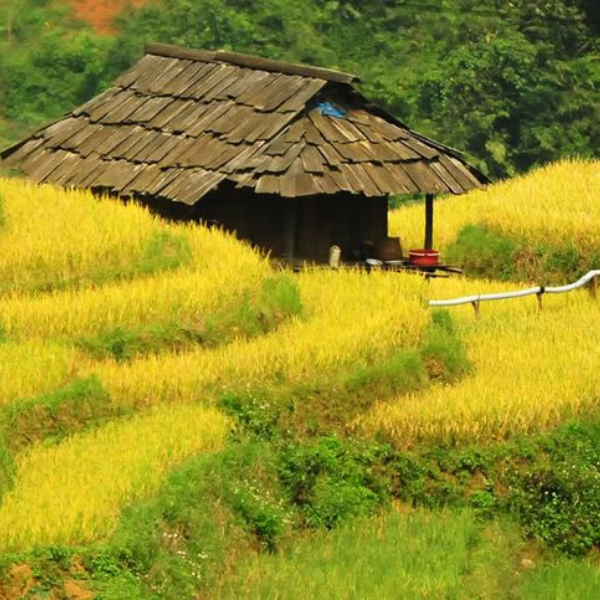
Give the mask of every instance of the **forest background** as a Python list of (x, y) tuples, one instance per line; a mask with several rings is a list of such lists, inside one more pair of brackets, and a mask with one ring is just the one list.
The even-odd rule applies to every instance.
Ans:
[(363, 92), (416, 130), (461, 150), (492, 178), (506, 177), (567, 156), (599, 156), (600, 140), (600, 4), (595, 0), (301, 0), (187, 0), (87, 2), (96, 6), (111, 6), (116, 13), (109, 27), (84, 20), (86, 0), (0, 0), (0, 146), (5, 146), (47, 120), (53, 119), (98, 93), (142, 55), (144, 42), (157, 41), (208, 49), (228, 49), (274, 58), (341, 69), (361, 76)]

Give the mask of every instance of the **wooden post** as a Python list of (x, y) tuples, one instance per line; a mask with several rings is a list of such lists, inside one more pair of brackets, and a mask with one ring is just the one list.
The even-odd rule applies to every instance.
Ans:
[(592, 299), (597, 300), (598, 298), (599, 279), (598, 275), (596, 275), (590, 280), (589, 285), (589, 290), (590, 296)]
[(478, 301), (473, 301), (475, 302), (471, 302), (475, 312), (475, 317), (478, 321), (480, 318), (480, 302)]
[(434, 194), (426, 194), (425, 203), (425, 234), (424, 249), (429, 250), (433, 249), (433, 230), (434, 208)]
[(536, 294), (538, 305), (538, 312), (542, 312), (543, 310), (543, 296), (544, 292), (542, 287), (542, 291), (541, 291)]
[(296, 248), (297, 212), (298, 214), (296, 198), (288, 199), (287, 198), (283, 200), (286, 202), (284, 227), (285, 245), (285, 254), (286, 260), (290, 263), (294, 262)]

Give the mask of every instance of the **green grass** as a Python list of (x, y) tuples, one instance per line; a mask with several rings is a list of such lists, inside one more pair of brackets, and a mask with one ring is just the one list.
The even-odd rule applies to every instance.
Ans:
[(482, 524), (471, 511), (427, 511), (419, 510), (402, 514), (391, 512), (381, 516), (355, 520), (332, 532), (320, 532), (291, 541), (277, 554), (259, 554), (239, 565), (235, 572), (223, 578), (212, 596), (224, 599), (242, 598), (301, 600), (428, 598), (493, 598), (535, 600), (594, 600), (600, 596), (600, 569), (592, 563), (549, 560), (534, 553), (520, 539), (514, 528), (499, 522)]
[(469, 225), (461, 231), (456, 241), (446, 249), (446, 255), (448, 262), (459, 265), (473, 277), (493, 277), (501, 281), (513, 280), (518, 277), (516, 259), (519, 245), (514, 241), (480, 226)]
[(406, 514), (390, 513), (381, 517), (355, 521), (331, 533), (318, 533), (292, 543), (277, 555), (262, 554), (244, 563), (233, 576), (222, 581), (217, 597), (228, 598), (310, 600), (359, 599), (500, 597), (507, 586), (514, 585), (513, 559), (505, 554), (507, 547), (503, 538), (509, 535), (498, 527), (493, 528), (496, 539), (492, 542), (470, 512), (432, 514), (422, 510)]
[(138, 356), (154, 354), (158, 354), (163, 351), (183, 350), (197, 344), (202, 344), (206, 338), (203, 331), (195, 330), (194, 326), (185, 326), (176, 322), (165, 322), (150, 324), (133, 328), (118, 327), (94, 336), (84, 337), (76, 341), (77, 347), (93, 358), (99, 360), (113, 358), (119, 361), (126, 361)]
[(456, 241), (448, 247), (446, 254), (448, 262), (461, 266), (470, 276), (505, 281), (529, 282), (534, 281), (542, 285), (574, 281), (590, 270), (600, 268), (600, 250), (589, 256), (584, 256), (574, 245), (566, 247), (556, 247), (549, 244), (537, 244), (533, 246), (525, 240), (511, 238), (483, 226), (469, 225), (461, 231)]
[(521, 586), (520, 597), (524, 600), (597, 600), (600, 596), (600, 570), (597, 565), (584, 562), (564, 561), (554, 564), (542, 565), (537, 569), (527, 574)]
[(13, 456), (8, 446), (3, 432), (0, 429), (0, 501), (1, 501), (3, 494), (11, 488), (14, 482), (14, 478), (16, 473), (16, 469)]
[(52, 391), (40, 397), (18, 401), (7, 405), (0, 415), (6, 445), (14, 454), (26, 446), (42, 440), (52, 439), (58, 441), (92, 425), (99, 425), (114, 417), (123, 413), (123, 409), (112, 404), (109, 395), (102, 387), (101, 383), (96, 376), (78, 379), (63, 387)]

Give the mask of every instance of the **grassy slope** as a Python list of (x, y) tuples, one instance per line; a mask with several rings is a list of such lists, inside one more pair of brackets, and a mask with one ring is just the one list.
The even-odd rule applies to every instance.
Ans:
[(278, 555), (261, 555), (244, 565), (235, 576), (223, 581), (217, 595), (223, 598), (240, 598), (272, 599), (285, 597), (291, 600), (359, 598), (566, 598), (591, 599), (600, 594), (600, 572), (589, 564), (576, 565), (566, 562), (531, 571), (536, 562), (527, 556), (531, 553), (511, 527), (495, 523), (483, 527), (470, 512), (411, 512), (400, 514), (393, 511), (386, 516), (353, 522), (332, 533), (322, 533), (296, 541)]
[[(276, 597), (285, 584), (288, 597), (304, 597), (316, 584), (329, 597), (368, 594), (377, 588), (381, 597), (395, 597), (399, 588), (410, 594), (497, 597), (499, 592), (537, 598), (556, 588), (556, 598), (593, 596), (598, 586), (598, 571), (587, 563), (555, 562), (551, 552), (520, 543), (518, 530), (492, 518), (514, 510), (531, 518), (528, 534), (558, 548), (560, 540), (573, 539), (567, 553), (583, 555), (600, 535), (590, 517), (598, 497), (594, 428), (565, 457), (555, 451), (573, 437), (569, 431), (524, 448), (522, 441), (491, 451), (488, 440), (553, 427), (569, 417), (592, 418), (600, 391), (594, 329), (569, 327), (571, 322), (597, 320), (597, 308), (583, 295), (552, 299), (541, 319), (527, 300), (485, 308), (481, 322), (475, 323), (468, 308), (433, 317), (423, 306), (426, 298), (494, 290), (499, 282), (455, 279), (428, 284), (413, 276), (311, 271), (293, 279), (278, 273), (245, 246), (218, 232), (163, 224), (137, 208), (92, 200), (91, 196), (0, 180), (1, 207), (0, 240), (10, 250), (0, 258), (3, 300), (0, 309), (0, 526), (0, 597), (24, 590), (66, 590), (76, 579), (112, 598), (192, 596), (197, 589), (226, 596)], [(574, 245), (588, 252), (598, 240), (583, 218), (570, 220), (561, 203), (584, 193), (591, 211), (595, 205), (590, 187), (597, 176), (597, 163), (558, 166), (491, 189), (488, 196), (441, 201), (440, 237), (450, 243), (465, 224), (477, 220), (538, 243), (545, 230), (568, 222)], [(308, 530), (329, 528), (376, 511), (397, 499), (427, 506), (472, 505), (477, 512), (396, 514), (354, 523), (334, 534), (297, 535)], [(401, 209), (391, 220), (417, 232), (421, 210)], [(550, 214), (535, 209), (542, 181)], [(515, 219), (514, 208), (524, 196), (532, 209)], [(537, 568), (516, 578), (507, 565), (527, 572), (529, 551)], [(545, 504), (543, 493), (551, 485), (561, 502)], [(282, 547), (283, 553), (272, 557), (255, 551)], [(223, 438), (234, 422), (236, 435)], [(573, 502), (584, 489), (585, 503)], [(404, 453), (408, 445), (423, 456)]]

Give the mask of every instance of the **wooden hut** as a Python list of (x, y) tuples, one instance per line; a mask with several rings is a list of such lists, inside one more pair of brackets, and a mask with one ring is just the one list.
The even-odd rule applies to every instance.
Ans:
[(223, 51), (213, 52), (156, 44), (147, 46), (145, 56), (105, 92), (0, 154), (6, 163), (38, 182), (81, 188), (141, 201), (162, 215), (178, 219), (195, 219), (219, 224), (280, 257), (322, 260), (335, 243), (347, 258), (358, 252), (364, 241), (387, 236), (387, 203), (389, 194), (427, 193), (429, 244), (431, 246), (433, 193), (459, 194), (482, 186), (486, 180), (455, 151), (416, 133), (367, 100), (354, 86), (358, 78), (350, 74)]

